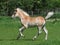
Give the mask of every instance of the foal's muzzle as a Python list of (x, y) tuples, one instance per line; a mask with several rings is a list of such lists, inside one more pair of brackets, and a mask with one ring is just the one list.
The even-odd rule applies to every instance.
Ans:
[(15, 16), (13, 15), (10, 17), (15, 18)]

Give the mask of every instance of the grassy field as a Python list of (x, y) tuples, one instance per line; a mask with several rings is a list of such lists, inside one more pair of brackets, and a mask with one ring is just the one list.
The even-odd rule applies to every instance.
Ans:
[(0, 45), (60, 45), (60, 21), (57, 21), (55, 24), (51, 22), (47, 22), (46, 25), (47, 28), (49, 33), (48, 34), (48, 40), (46, 42), (45, 38), (44, 40), (45, 34), (43, 31), (42, 33), (37, 39), (33, 41), (32, 39), (33, 37), (37, 32), (37, 27), (32, 27), (34, 28), (31, 27), (27, 29), (25, 29), (24, 33), (25, 37), (23, 38), (24, 37), (20, 38), (22, 39), (16, 40), (17, 34), (18, 36), (18, 31), (21, 26), (21, 22), (20, 24), (19, 19), (13, 19), (10, 17), (8, 17), (0, 16)]

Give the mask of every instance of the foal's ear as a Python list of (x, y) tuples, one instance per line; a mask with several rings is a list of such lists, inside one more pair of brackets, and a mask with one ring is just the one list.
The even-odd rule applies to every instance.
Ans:
[(14, 9), (14, 12), (17, 12), (17, 9)]
[(15, 15), (17, 11), (18, 10), (14, 9), (13, 14)]
[(17, 12), (17, 9), (13, 10), (16, 12)]

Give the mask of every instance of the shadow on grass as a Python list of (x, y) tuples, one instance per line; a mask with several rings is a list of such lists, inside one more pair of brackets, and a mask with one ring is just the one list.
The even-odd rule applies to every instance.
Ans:
[(0, 39), (0, 41), (15, 41), (17, 39)]
[(0, 39), (0, 41), (39, 41), (38, 39), (32, 40), (34, 39), (17, 39), (19, 40), (15, 39)]
[(21, 40), (28, 41), (34, 41), (31, 39), (23, 39)]
[(35, 41), (31, 39), (17, 39), (19, 40), (15, 39), (0, 39), (0, 41)]

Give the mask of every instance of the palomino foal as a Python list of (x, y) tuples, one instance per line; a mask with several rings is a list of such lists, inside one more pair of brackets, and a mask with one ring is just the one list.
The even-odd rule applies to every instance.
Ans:
[(48, 32), (45, 26), (46, 20), (47, 19), (53, 15), (53, 12), (49, 12), (45, 18), (41, 17), (42, 16), (34, 17), (30, 17), (28, 13), (27, 13), (21, 9), (20, 8), (16, 8), (12, 16), (12, 18), (17, 17), (19, 17), (21, 19), (21, 23), (24, 25), (19, 29), (19, 34), (17, 38), (18, 39), (21, 37), (19, 36), (24, 36), (22, 33), (25, 28), (28, 28), (28, 26), (32, 26), (36, 25), (38, 28), (38, 32), (37, 33), (33, 38), (33, 40), (37, 38), (41, 32), (41, 29), (43, 29), (46, 35), (45, 38), (45, 40), (47, 40), (48, 34)]

